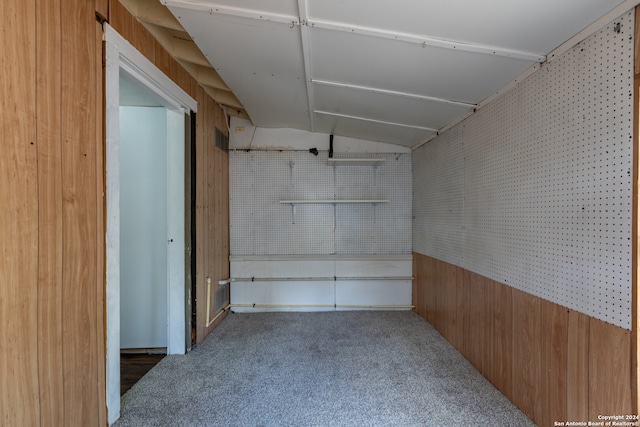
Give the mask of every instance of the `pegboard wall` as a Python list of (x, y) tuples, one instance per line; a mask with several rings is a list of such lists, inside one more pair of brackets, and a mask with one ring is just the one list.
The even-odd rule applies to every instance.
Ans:
[[(349, 158), (374, 157), (386, 160), (380, 166), (331, 166), (327, 164), (328, 152), (322, 151), (316, 156), (306, 151), (230, 151), (230, 247), (232, 256), (265, 255), (394, 254), (410, 254), (412, 249), (411, 236), (411, 153), (366, 155), (348, 154)], [(391, 202), (382, 204), (296, 204), (294, 215), (291, 204), (281, 204), (280, 200), (315, 200), (319, 199), (385, 199)]]
[(414, 220), (414, 250), (454, 264), (526, 292), (627, 329), (631, 329), (631, 238), (633, 143), (633, 14), (629, 13), (616, 20), (554, 61), (543, 65), (539, 71), (450, 130), (413, 152)]

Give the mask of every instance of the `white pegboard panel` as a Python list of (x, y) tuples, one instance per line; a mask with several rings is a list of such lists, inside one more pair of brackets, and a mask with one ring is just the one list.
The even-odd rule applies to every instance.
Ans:
[(413, 190), (414, 194), (413, 215), (413, 230), (414, 250), (456, 265), (462, 265), (463, 219), (463, 185), (464, 171), (462, 138), (463, 128), (457, 127), (416, 150), (413, 155)]
[[(540, 70), (512, 90), (480, 110), (451, 131), (463, 131), (464, 220), (462, 267), (548, 300), (627, 329), (631, 327), (631, 262), (633, 75), (633, 14), (629, 13), (618, 19)], [(430, 182), (414, 170), (414, 188), (424, 185), (442, 185), (443, 177)], [(427, 149), (414, 152), (414, 168), (426, 161)], [(416, 205), (429, 204), (428, 196), (416, 193)], [(434, 226), (430, 217), (421, 217), (414, 225)], [(442, 144), (449, 132), (426, 145)], [(424, 253), (435, 252), (430, 241)], [(440, 161), (434, 157), (427, 162), (434, 166)], [(615, 31), (615, 23), (620, 23), (620, 32)]]
[[(230, 201), (231, 255), (296, 255), (349, 254), (409, 254), (411, 250), (411, 154), (375, 154), (386, 161), (378, 166), (331, 166), (327, 164), (328, 153), (322, 150), (317, 157), (306, 151), (231, 151), (230, 156)], [(291, 204), (279, 204), (280, 200), (349, 199), (372, 199), (391, 200), (385, 204), (348, 204), (335, 206), (331, 204), (296, 204), (294, 216)], [(349, 157), (364, 157), (351, 153)]]
[(385, 160), (379, 166), (334, 166), (334, 170), (336, 186), (335, 191), (336, 199), (389, 199), (389, 203), (370, 205), (336, 205), (336, 254), (409, 254), (412, 248), (411, 237), (411, 203), (412, 199), (411, 172), (411, 154), (380, 154), (372, 155), (356, 154), (336, 155), (336, 158), (379, 158)]
[(308, 254), (332, 254), (335, 248), (333, 206), (329, 205), (296, 205), (295, 224), (291, 206), (278, 202), (287, 199), (333, 199), (333, 175), (326, 172), (326, 153), (322, 153), (317, 157), (308, 152), (294, 151), (232, 151), (230, 155), (230, 199), (231, 255), (285, 255)]

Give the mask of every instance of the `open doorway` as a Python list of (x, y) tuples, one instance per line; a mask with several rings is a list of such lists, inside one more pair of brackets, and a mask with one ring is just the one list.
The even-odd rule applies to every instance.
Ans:
[(186, 188), (189, 172), (185, 157), (188, 150), (190, 113), (196, 109), (195, 101), (107, 25), (105, 29), (106, 41), (106, 142), (107, 278), (106, 282), (107, 316), (107, 375), (106, 388), (109, 424), (119, 419), (121, 384), (121, 353), (158, 354), (183, 354), (190, 346), (190, 293), (191, 287), (188, 255), (191, 247), (189, 228), (190, 191)]
[(165, 107), (152, 91), (124, 71), (120, 69), (119, 94), (119, 125), (120, 229), (120, 386), (122, 395), (167, 354), (168, 299), (167, 254), (167, 191), (168, 169), (167, 149), (169, 139), (181, 136), (169, 134), (171, 116), (181, 114)]

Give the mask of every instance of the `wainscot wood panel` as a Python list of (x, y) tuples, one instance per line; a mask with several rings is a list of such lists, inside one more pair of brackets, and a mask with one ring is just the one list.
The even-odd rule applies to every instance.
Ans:
[(465, 270), (459, 267), (456, 267), (455, 302), (454, 313), (453, 317), (455, 321), (454, 333), (452, 343), (458, 351), (462, 352), (464, 348), (465, 340), (464, 342), (465, 325), (469, 317), (469, 293), (465, 291)]
[(597, 416), (603, 414), (632, 414), (633, 410), (631, 399), (631, 336), (630, 332), (595, 319), (591, 318), (589, 328), (589, 416), (591, 420), (597, 420)]
[[(448, 270), (443, 262), (414, 252), (416, 312), (426, 319), (453, 343), (452, 332), (457, 324), (464, 325), (460, 352), (501, 391), (535, 422), (542, 426), (553, 425), (553, 421), (598, 421), (597, 416), (601, 414), (633, 414), (635, 410), (632, 400), (631, 384), (635, 380), (631, 365), (631, 332), (609, 324), (483, 277), (457, 266), (457, 274), (442, 274)], [(438, 299), (439, 307), (419, 303), (425, 294), (444, 294), (437, 287), (456, 289), (455, 305), (449, 304), (449, 299)]]
[(436, 284), (434, 279), (435, 275), (434, 260), (430, 258), (425, 260), (421, 275), (425, 281), (426, 285), (422, 296), (423, 305), (425, 312), (426, 319), (432, 324), (436, 324), (436, 315), (435, 294)]
[(567, 420), (587, 420), (589, 416), (589, 317), (584, 314), (570, 310), (568, 316), (567, 367)]
[(485, 374), (485, 339), (486, 327), (485, 323), (486, 319), (484, 314), (485, 310), (485, 282), (483, 277), (471, 272), (468, 276), (469, 308), (469, 316), (468, 327), (465, 334), (465, 342), (467, 343), (468, 359), (481, 373)]
[(541, 413), (535, 418), (541, 420), (540, 425), (553, 425), (553, 421), (567, 420), (567, 373), (568, 309), (545, 300), (540, 300), (541, 306), (540, 312), (541, 326), (540, 352), (541, 356), (540, 396), (542, 400)]
[(494, 356), (495, 330), (496, 327), (493, 308), (497, 297), (493, 281), (486, 278), (482, 278), (482, 286), (484, 286), (484, 296), (485, 300), (483, 305), (484, 329), (484, 340), (483, 347), (484, 351), (482, 357), (483, 370), (481, 371), (488, 380), (495, 384), (495, 369)]
[(540, 391), (540, 360), (541, 356), (540, 349), (540, 302), (538, 298), (513, 288), (512, 292), (513, 308), (513, 402), (528, 416), (534, 420), (541, 410)]
[(0, 27), (4, 33), (0, 40), (0, 61), (2, 65), (0, 76), (0, 106), (3, 113), (0, 117), (0, 128), (3, 132), (0, 161), (0, 235), (2, 239), (0, 246), (0, 420), (1, 425), (38, 425), (40, 420), (38, 386), (38, 286), (38, 199), (37, 176), (36, 91), (36, 1), (3, 1), (0, 7)]

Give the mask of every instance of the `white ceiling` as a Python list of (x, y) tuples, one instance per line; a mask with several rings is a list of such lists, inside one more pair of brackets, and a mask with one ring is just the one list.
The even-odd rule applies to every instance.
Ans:
[(537, 63), (544, 62), (549, 53), (617, 6), (626, 6), (622, 0), (396, 0), (392, 1), (342, 0), (163, 0), (223, 80), (244, 106), (254, 125), (266, 128), (292, 128), (396, 144), (411, 147), (421, 143), (474, 108)]

